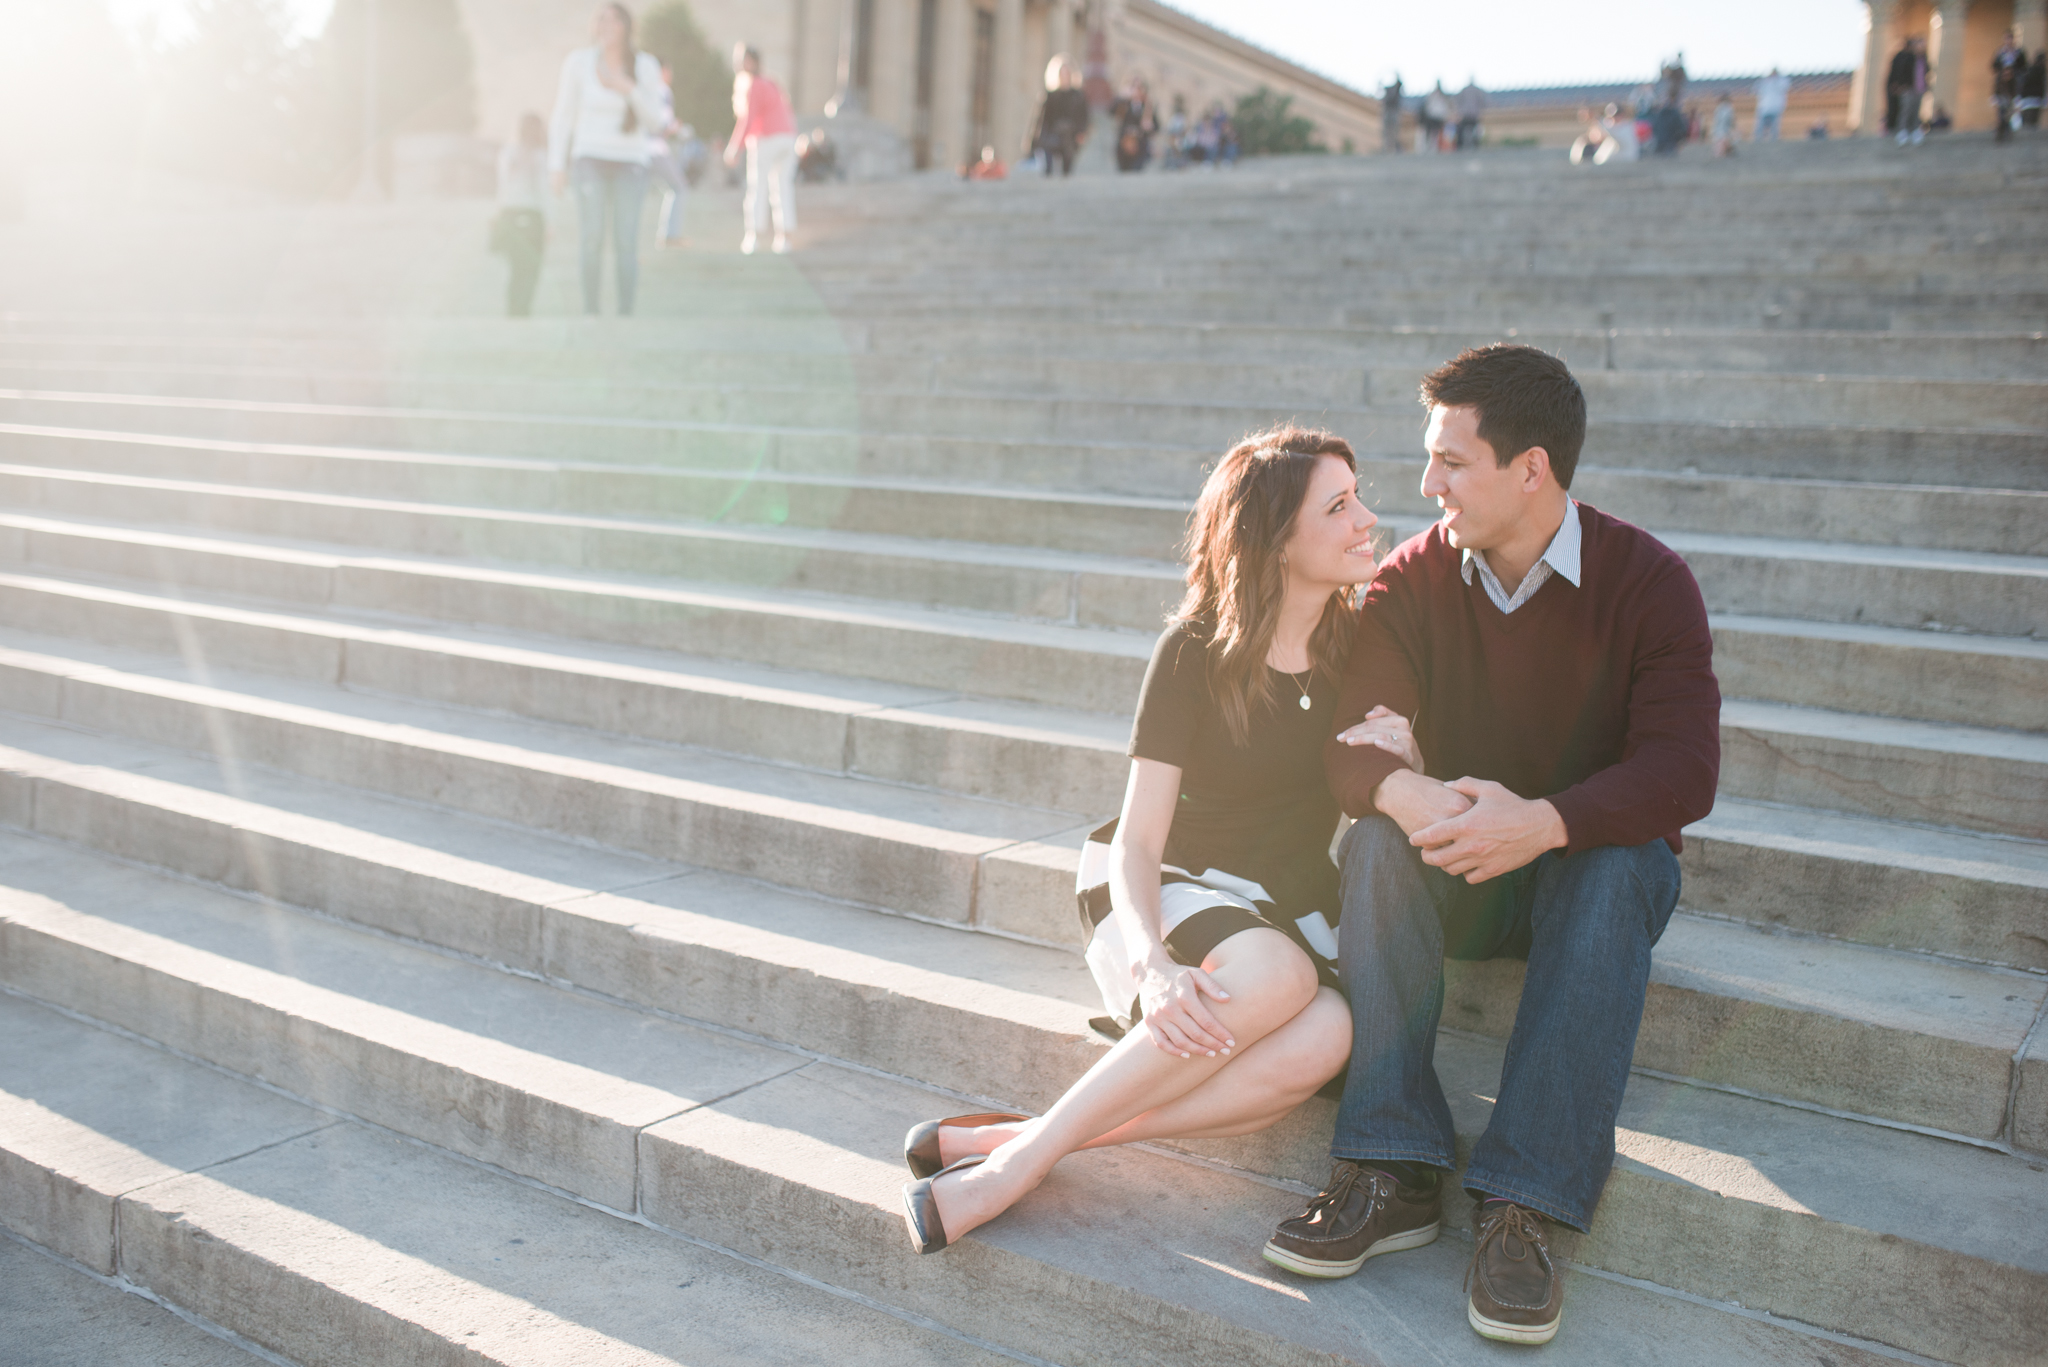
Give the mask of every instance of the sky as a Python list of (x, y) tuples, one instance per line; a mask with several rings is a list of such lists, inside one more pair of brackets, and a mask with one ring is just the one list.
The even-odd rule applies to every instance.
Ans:
[[(1683, 50), (1689, 73), (1699, 76), (1760, 72), (1775, 64), (1788, 71), (1852, 69), (1860, 59), (1864, 0), (1624, 0), (1603, 5), (1579, 0), (1176, 0), (1167, 3), (1355, 88), (1373, 92), (1397, 70), (1412, 90), (1440, 78), (1453, 90), (1473, 76), (1486, 88), (1649, 79), (1664, 57)], [(108, 0), (123, 22), (156, 14), (174, 33), (184, 0)], [(309, 33), (323, 22), (332, 0), (286, 0)]]
[(1606, 4), (1550, 0), (1165, 0), (1176, 7), (1291, 60), (1362, 90), (1374, 91), (1397, 70), (1410, 90), (1440, 79), (1453, 91), (1473, 76), (1487, 88), (1645, 80), (1653, 77), (1662, 59), (1682, 50), (1689, 74), (1701, 76), (1762, 72), (1774, 64), (1787, 71), (1853, 69), (1861, 59), (1864, 0), (1629, 0)]

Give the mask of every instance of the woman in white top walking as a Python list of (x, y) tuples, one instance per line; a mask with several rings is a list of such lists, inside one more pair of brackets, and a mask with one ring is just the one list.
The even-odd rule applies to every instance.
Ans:
[(573, 182), (579, 217), (582, 287), (586, 314), (599, 314), (603, 243), (609, 218), (616, 268), (618, 313), (623, 316), (633, 313), (638, 271), (638, 231), (650, 160), (649, 136), (666, 124), (664, 93), (657, 59), (633, 47), (633, 18), (623, 3), (601, 5), (593, 22), (594, 46), (573, 51), (563, 64), (550, 131), (550, 162), (557, 194)]

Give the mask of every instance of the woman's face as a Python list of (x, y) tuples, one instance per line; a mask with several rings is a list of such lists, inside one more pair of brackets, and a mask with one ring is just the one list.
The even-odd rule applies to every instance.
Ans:
[(1358, 496), (1354, 471), (1339, 457), (1326, 454), (1318, 459), (1289, 539), (1283, 547), (1291, 580), (1315, 587), (1333, 589), (1369, 581), (1375, 569), (1371, 531), (1378, 519)]
[(593, 19), (593, 36), (598, 46), (609, 50), (623, 45), (626, 39), (626, 26), (614, 5), (606, 4), (598, 8)]

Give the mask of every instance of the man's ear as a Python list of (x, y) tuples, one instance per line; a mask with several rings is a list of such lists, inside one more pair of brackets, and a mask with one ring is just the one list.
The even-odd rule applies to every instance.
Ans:
[(1550, 460), (1546, 447), (1533, 446), (1516, 456), (1514, 464), (1518, 467), (1522, 491), (1526, 494), (1532, 494), (1539, 489), (1550, 472)]

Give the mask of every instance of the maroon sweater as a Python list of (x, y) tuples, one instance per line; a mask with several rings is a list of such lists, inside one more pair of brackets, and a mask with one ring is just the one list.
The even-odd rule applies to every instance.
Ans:
[[(1712, 810), (1719, 764), (1719, 699), (1707, 615), (1696, 583), (1682, 559), (1639, 528), (1581, 504), (1581, 586), (1555, 575), (1512, 615), (1500, 613), (1475, 572), (1468, 587), (1440, 523), (1390, 553), (1367, 590), (1336, 713), (1337, 732), (1357, 723), (1377, 703), (1411, 718), (1430, 776), (1445, 780), (1467, 777), (1495, 780), (1525, 798), (1548, 798), (1564, 819), (1571, 853), (1603, 845), (1634, 846), (1661, 836), (1679, 850), (1681, 828)], [(1344, 810), (1356, 817), (1373, 811), (1371, 792), (1400, 762), (1380, 747), (1343, 745), (1332, 738), (1324, 751), (1329, 782)]]

